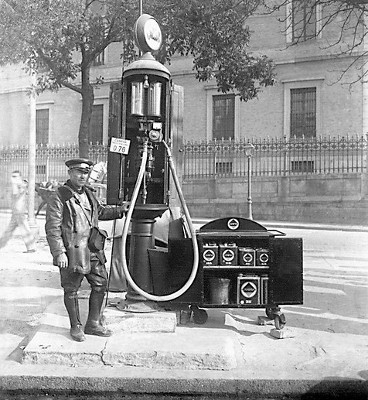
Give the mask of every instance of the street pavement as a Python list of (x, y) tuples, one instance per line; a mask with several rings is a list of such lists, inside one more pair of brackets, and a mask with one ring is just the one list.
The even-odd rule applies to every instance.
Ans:
[[(134, 332), (133, 325), (141, 316), (130, 318), (130, 326), (115, 326), (115, 335), (108, 339), (88, 336), (86, 342), (75, 343), (68, 337), (68, 322), (63, 306), (58, 272), (52, 264), (44, 233), (44, 215), (37, 218), (39, 233), (36, 253), (28, 254), (18, 234), (0, 252), (0, 298), (1, 302), (0, 329), (0, 399), (51, 396), (62, 398), (74, 395), (99, 398), (268, 398), (331, 398), (368, 399), (368, 338), (367, 334), (368, 314), (368, 255), (367, 250), (368, 230), (365, 226), (344, 227), (319, 224), (289, 224), (282, 222), (260, 222), (270, 229), (280, 229), (291, 237), (304, 237), (304, 305), (282, 307), (288, 320), (281, 340), (272, 336), (273, 324), (260, 325), (257, 318), (265, 313), (260, 309), (210, 309), (207, 324), (197, 325), (191, 321), (184, 325), (172, 326), (172, 314), (162, 324), (166, 332)], [(85, 282), (81, 289), (82, 318), (86, 317), (88, 286)], [(113, 326), (120, 311), (114, 307), (107, 307), (107, 322)], [(0, 233), (4, 228), (11, 214), (0, 213)], [(118, 300), (120, 294), (109, 293), (110, 300)], [(207, 221), (197, 219), (194, 224), (197, 228)], [(111, 242), (107, 244), (108, 259), (111, 251)]]

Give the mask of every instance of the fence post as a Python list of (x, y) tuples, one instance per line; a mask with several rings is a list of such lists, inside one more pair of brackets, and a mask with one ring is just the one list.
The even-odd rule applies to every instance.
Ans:
[(287, 140), (286, 136), (283, 136), (283, 152), (282, 150), (283, 156), (283, 173), (284, 177), (286, 175), (287, 157)]

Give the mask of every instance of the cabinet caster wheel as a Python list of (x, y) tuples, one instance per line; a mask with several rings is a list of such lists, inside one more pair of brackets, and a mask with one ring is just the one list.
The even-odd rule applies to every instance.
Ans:
[(183, 309), (185, 310), (180, 310), (180, 325), (187, 325), (190, 321), (192, 315), (192, 311), (189, 309)]
[(195, 306), (193, 307), (192, 305), (191, 310), (192, 308), (192, 312), (193, 322), (196, 324), (200, 324), (198, 325), (204, 324), (206, 323), (208, 319), (208, 315), (206, 311)]
[(279, 330), (283, 329), (286, 323), (286, 319), (284, 314), (278, 314), (280, 315), (275, 315), (274, 318), (275, 328)]
[(274, 319), (275, 316), (274, 311), (276, 311), (272, 308), (268, 307), (265, 310), (266, 316), (270, 319)]

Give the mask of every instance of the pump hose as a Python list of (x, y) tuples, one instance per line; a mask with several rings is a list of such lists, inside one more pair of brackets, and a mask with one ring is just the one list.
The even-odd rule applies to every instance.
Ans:
[(182, 191), (176, 173), (175, 168), (173, 164), (171, 152), (168, 145), (163, 141), (165, 147), (167, 151), (169, 166), (173, 176), (175, 186), (179, 196), (189, 228), (193, 246), (193, 263), (191, 273), (186, 283), (178, 290), (170, 294), (158, 296), (146, 292), (135, 283), (129, 271), (126, 259), (126, 244), (129, 226), (138, 196), (140, 187), (144, 176), (148, 155), (147, 142), (144, 142), (141, 163), (137, 179), (133, 192), (130, 206), (127, 213), (122, 235), (122, 265), (127, 281), (135, 291), (149, 300), (159, 302), (174, 300), (186, 292), (193, 283), (198, 271), (199, 256), (198, 245), (196, 239), (195, 231), (190, 216), (189, 211), (186, 205)]

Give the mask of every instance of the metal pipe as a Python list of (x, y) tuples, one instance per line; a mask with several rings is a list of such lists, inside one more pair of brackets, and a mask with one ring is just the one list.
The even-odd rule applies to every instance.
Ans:
[(254, 220), (253, 219), (252, 210), (252, 206), (251, 187), (251, 156), (248, 156), (248, 196), (247, 200), (248, 204), (248, 219)]

